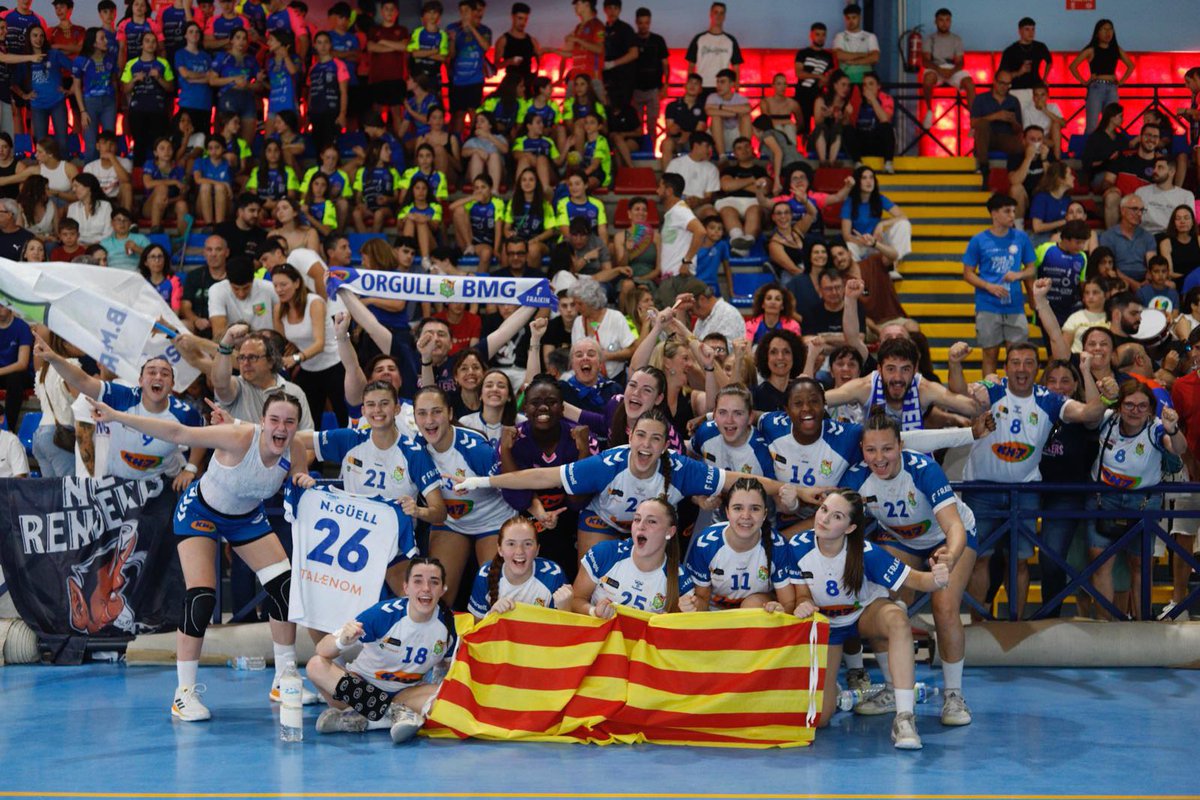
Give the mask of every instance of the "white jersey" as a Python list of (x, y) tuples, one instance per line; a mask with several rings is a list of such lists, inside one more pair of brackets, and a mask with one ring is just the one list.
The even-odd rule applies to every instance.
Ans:
[(751, 427), (747, 440), (740, 445), (730, 445), (721, 435), (716, 422), (710, 419), (698, 426), (691, 441), (690, 448), (695, 457), (723, 470), (741, 474), (768, 477), (774, 475), (771, 455), (766, 442), (758, 431)]
[(225, 466), (214, 456), (210, 461), (209, 468), (199, 480), (198, 489), (203, 501), (211, 510), (226, 516), (239, 516), (248, 514), (260, 508), (264, 500), (274, 496), (281, 488), (291, 469), (290, 463), (284, 456), (271, 466), (265, 465), (258, 450), (262, 432), (262, 425), (253, 425), (254, 433), (249, 447), (242, 460), (235, 466)]
[[(626, 606), (653, 613), (665, 613), (668, 575), (666, 558), (658, 569), (650, 572), (642, 572), (635, 564), (632, 557), (633, 544), (630, 540), (609, 540), (597, 544), (588, 551), (581, 563), (585, 573), (596, 585), (590, 601), (593, 605), (606, 598), (614, 604)], [(680, 598), (694, 590), (691, 579), (681, 564), (674, 579), (678, 582), (678, 591)]]
[(466, 535), (488, 535), (496, 533), (504, 522), (516, 513), (503, 499), (500, 490), (492, 488), (476, 489), (464, 495), (455, 493), (454, 477), (483, 477), (499, 474), (499, 461), (494, 450), (480, 433), (455, 426), (453, 443), (446, 452), (441, 453), (427, 443), (423, 437), (418, 438), (417, 444), (425, 448), (442, 478), (442, 492), (448, 516), (444, 525), (452, 531)]
[(1017, 397), (1008, 390), (1007, 378), (996, 384), (985, 384), (989, 397), (990, 409), (996, 421), (996, 429), (972, 443), (964, 471), (964, 480), (976, 480), (1009, 483), (1023, 483), (1042, 480), (1039, 468), (1042, 450), (1061, 414), (1066, 399), (1041, 386), (1034, 386), (1030, 397)]
[(787, 542), (774, 529), (770, 531), (771, 553), (769, 558), (761, 542), (745, 552), (734, 550), (727, 542), (728, 523), (720, 523), (703, 530), (694, 541), (687, 555), (686, 568), (694, 586), (711, 587), (710, 610), (740, 607), (741, 601), (752, 594), (770, 594), (773, 590), (791, 584)]
[(822, 435), (812, 444), (800, 444), (793, 435), (791, 418), (784, 412), (773, 412), (762, 416), (759, 421), (759, 429), (767, 443), (774, 466), (774, 477), (779, 481), (826, 488), (836, 487), (849, 466), (861, 460), (862, 429), (858, 425), (838, 423), (828, 419), (822, 420)]
[[(536, 558), (532, 573), (524, 582), (514, 586), (505, 575), (502, 568), (497, 589), (497, 599), (508, 598), (517, 603), (523, 603), (548, 608), (555, 608), (553, 601), (553, 593), (565, 584), (564, 573), (559, 565), (547, 559)], [(480, 568), (474, 580), (468, 607), (469, 611), (478, 619), (486, 615), (491, 606), (488, 602), (488, 589), (493, 562), (489, 561)]]
[(440, 477), (425, 449), (401, 436), (393, 447), (381, 450), (372, 443), (370, 430), (335, 429), (318, 433), (313, 438), (314, 451), (318, 460), (341, 463), (340, 475), (345, 490), (358, 495), (377, 495), (394, 500), (407, 497), (427, 496), (440, 488)]
[(947, 538), (936, 517), (936, 513), (944, 508), (956, 506), (965, 529), (968, 533), (975, 529), (975, 518), (970, 509), (955, 495), (943, 470), (933, 459), (915, 451), (903, 450), (902, 465), (898, 474), (890, 479), (881, 478), (873, 473), (864, 461), (847, 472), (841, 485), (862, 494), (868, 515), (877, 521), (879, 526), (875, 536), (876, 541), (895, 541), (912, 550), (931, 549), (942, 544)]
[[(473, 430), (483, 435), (490, 445), (494, 448), (498, 447), (504, 426), (503, 422), (491, 424), (483, 420), (482, 411), (466, 415), (457, 421), (460, 426)], [(517, 413), (514, 425), (520, 425), (526, 421), (525, 415)]]
[(1132, 436), (1125, 436), (1121, 431), (1121, 427), (1115, 410), (1107, 410), (1099, 431), (1100, 450), (1092, 467), (1092, 473), (1103, 484), (1124, 489), (1155, 486), (1163, 480), (1161, 443), (1165, 433), (1161, 420), (1157, 417)]
[(722, 474), (717, 468), (674, 453), (668, 453), (671, 463), (670, 486), (664, 486), (663, 475), (656, 469), (648, 478), (637, 478), (629, 468), (629, 445), (607, 449), (599, 454), (560, 467), (562, 484), (568, 493), (573, 495), (595, 493), (584, 512), (599, 516), (604, 524), (621, 531), (629, 531), (636, 508), (641, 502), (666, 494), (670, 504), (677, 505), (687, 496), (714, 496), (722, 490)]
[(401, 598), (376, 604), (356, 616), (364, 630), (362, 651), (348, 666), (349, 670), (385, 691), (396, 692), (421, 682), (427, 672), (453, 655), (457, 644), (455, 624), (451, 612), (443, 606), (426, 622), (415, 622), (408, 615), (408, 598)]
[(358, 497), (332, 487), (314, 487), (303, 491), (297, 499), (291, 490), (288, 499), (291, 506), (293, 547), (289, 619), (317, 631), (333, 631), (379, 601), (389, 565), (417, 555), (411, 519), (395, 504), (382, 498)]
[[(402, 399), (399, 403), (400, 408), (395, 420), (395, 426), (402, 436), (410, 440), (415, 440), (419, 434), (415, 422), (415, 414), (412, 404)], [(349, 411), (349, 427), (359, 430), (370, 430), (372, 425), (362, 416), (361, 405), (352, 405), (347, 402), (347, 407)]]
[(813, 602), (830, 621), (830, 626), (836, 628), (854, 624), (868, 605), (876, 600), (887, 598), (890, 591), (903, 585), (910, 572), (910, 568), (885, 551), (865, 542), (863, 551), (864, 573), (863, 586), (856, 592), (845, 586), (844, 579), (846, 552), (846, 539), (839, 554), (832, 557), (824, 556), (816, 545), (814, 532), (810, 530), (792, 537), (790, 544), (793, 584), (808, 586)]
[[(124, 479), (139, 479), (161, 475), (172, 477), (179, 473), (186, 462), (183, 453), (187, 448), (168, 441), (159, 439), (118, 423), (111, 423), (107, 467), (107, 474)], [(142, 403), (142, 391), (140, 387), (131, 387), (104, 381), (99, 399), (116, 410), (123, 411), (135, 416), (176, 422), (191, 427), (203, 427), (203, 421), (196, 409), (173, 397), (168, 398), (167, 408), (161, 412), (150, 412)]]

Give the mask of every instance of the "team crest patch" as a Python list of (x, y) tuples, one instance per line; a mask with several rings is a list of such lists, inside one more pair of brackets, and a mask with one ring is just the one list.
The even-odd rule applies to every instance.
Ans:
[(1001, 415), (1007, 414), (1008, 410), (1006, 406), (1002, 404), (997, 406), (997, 413)]
[(768, 569), (764, 566), (760, 566), (758, 570), (758, 579), (762, 581), (766, 581), (769, 577)]
[(1138, 443), (1135, 447), (1135, 455), (1140, 456), (1144, 455), (1145, 448), (1143, 443)]
[(541, 607), (545, 607), (545, 603), (544, 599), (540, 598), (539, 598), (534, 601), (534, 604)]
[(253, 312), (255, 316), (264, 316), (266, 312), (266, 303), (257, 303), (253, 305)]
[(1038, 425), (1039, 417), (1036, 411), (1031, 411), (1028, 417), (1028, 423), (1030, 426), (1034, 426)]
[(405, 473), (404, 469), (398, 466), (394, 468), (391, 476), (395, 482), (400, 482), (403, 480)]
[(444, 279), (440, 282), (438, 290), (440, 295), (447, 298), (453, 297), (455, 293), (454, 285), (454, 281), (448, 279)]
[(909, 506), (915, 509), (917, 504), (916, 499), (915, 492), (909, 491), (907, 495), (907, 502)]
[(439, 639), (433, 646), (433, 651), (434, 655), (440, 655), (444, 652), (445, 648), (445, 643)]
[(657, 611), (662, 610), (665, 606), (665, 596), (657, 593), (651, 602), (651, 608)]
[(832, 474), (832, 462), (829, 460), (822, 460), (819, 469), (820, 474), (824, 477), (830, 477)]
[(744, 464), (739, 471), (744, 474), (753, 474), (753, 469), (751, 465)]

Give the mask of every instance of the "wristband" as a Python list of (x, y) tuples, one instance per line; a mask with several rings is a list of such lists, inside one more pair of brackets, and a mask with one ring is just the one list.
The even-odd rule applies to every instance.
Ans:
[(351, 642), (344, 645), (340, 637), (335, 635), (335, 646), (338, 648), (339, 652), (343, 652), (355, 645), (358, 642)]
[(434, 362), (430, 361), (426, 361), (422, 360), (421, 363), (422, 367), (432, 367)]
[(192, 463), (188, 463), (182, 468), (184, 472), (194, 475), (198, 474), (198, 466)]
[(704, 367), (703, 370), (707, 373), (711, 373), (715, 371), (715, 367)]
[(1105, 406), (1110, 407), (1114, 407), (1117, 403), (1117, 399), (1111, 399), (1101, 396), (1101, 401)]
[(592, 617), (597, 617), (596, 612), (596, 607), (593, 605), (589, 605), (588, 610), (588, 615)]
[(298, 353), (294, 353), (292, 357), (293, 363), (297, 364), (301, 363), (303, 359), (302, 354)]
[(229, 356), (233, 354), (233, 348), (229, 346), (222, 343), (218, 345), (217, 350), (220, 355)]

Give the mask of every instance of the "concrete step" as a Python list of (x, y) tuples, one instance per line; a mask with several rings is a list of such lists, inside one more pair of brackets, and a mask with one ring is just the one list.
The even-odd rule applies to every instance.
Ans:
[(905, 208), (909, 205), (934, 204), (943, 205), (960, 204), (966, 207), (975, 207), (982, 208), (990, 195), (986, 192), (975, 190), (967, 190), (960, 187), (949, 187), (944, 191), (936, 191), (926, 187), (915, 190), (908, 189), (888, 190), (886, 193), (891, 200)]
[(936, 221), (914, 220), (913, 229), (914, 239), (953, 239), (962, 243), (965, 250), (965, 242), (981, 230), (980, 225), (975, 223), (955, 224), (943, 221)]
[(902, 173), (898, 172), (894, 174), (878, 173), (878, 183), (884, 192), (890, 194), (890, 189), (897, 189), (911, 187), (927, 188), (934, 191), (941, 191), (951, 187), (964, 187), (977, 188), (980, 184), (980, 177), (974, 173), (930, 172), (914, 172)]
[(960, 280), (956, 281), (931, 279), (906, 279), (899, 284), (898, 289), (902, 302), (907, 295), (924, 294), (938, 296), (945, 296), (949, 295), (970, 297), (974, 297), (974, 288)]
[(918, 276), (936, 276), (961, 280), (962, 272), (962, 264), (954, 261), (923, 261), (906, 259), (901, 266), (901, 272), (907, 278)]
[[(903, 156), (893, 159), (893, 165), (897, 173), (914, 172), (964, 172), (973, 173), (975, 167), (974, 160), (970, 157), (934, 157)], [(868, 157), (863, 159), (863, 163), (875, 169), (882, 169), (883, 159), (875, 157)]]

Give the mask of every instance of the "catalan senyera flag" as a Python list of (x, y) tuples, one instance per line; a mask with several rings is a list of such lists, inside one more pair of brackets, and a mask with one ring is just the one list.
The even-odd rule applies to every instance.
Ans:
[(813, 738), (824, 690), (828, 624), (822, 616), (809, 621), (757, 609), (654, 615), (621, 606), (610, 621), (520, 603), (511, 613), (488, 615), (464, 635), (423, 732), (426, 736), (550, 742), (674, 744), (762, 748), (806, 746)]

